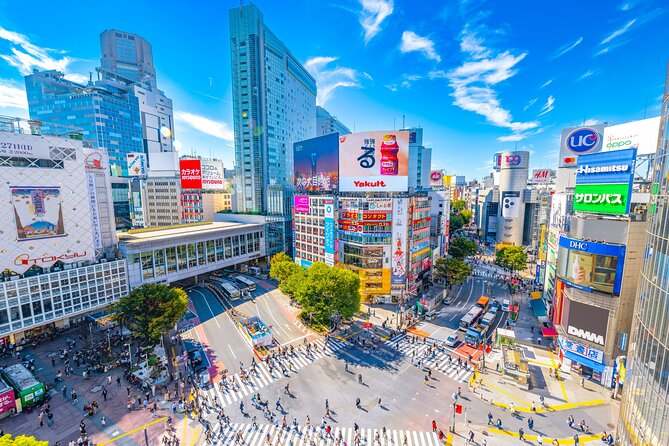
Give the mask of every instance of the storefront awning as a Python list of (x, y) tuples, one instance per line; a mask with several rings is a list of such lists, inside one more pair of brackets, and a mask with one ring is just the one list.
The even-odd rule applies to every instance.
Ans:
[(572, 352), (564, 350), (564, 356), (568, 359), (574, 362), (578, 363), (582, 365), (590, 368), (594, 371), (598, 373), (603, 373), (606, 367), (604, 364), (599, 363), (592, 360), (576, 354)]
[(547, 321), (547, 310), (543, 299), (531, 299), (530, 301), (533, 311), (535, 315), (540, 321), (545, 322)]
[(542, 336), (545, 337), (558, 337), (558, 332), (554, 329), (556, 328), (542, 328)]

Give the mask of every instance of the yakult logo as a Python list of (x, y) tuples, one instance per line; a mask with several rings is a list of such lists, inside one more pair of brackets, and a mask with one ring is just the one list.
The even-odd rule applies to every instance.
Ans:
[(384, 181), (378, 180), (380, 181), (353, 181), (355, 187), (359, 188), (378, 187), (383, 187), (383, 188), (387, 187), (386, 183)]

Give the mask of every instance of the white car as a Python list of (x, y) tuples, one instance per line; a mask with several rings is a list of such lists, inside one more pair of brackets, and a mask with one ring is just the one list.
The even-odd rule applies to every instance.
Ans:
[(455, 347), (460, 341), (459, 335), (455, 333), (451, 334), (451, 336), (450, 334), (444, 342), (446, 346), (451, 347)]
[(509, 306), (510, 308), (510, 302), (508, 299), (504, 299), (502, 303), (502, 311), (508, 312), (510, 311)]

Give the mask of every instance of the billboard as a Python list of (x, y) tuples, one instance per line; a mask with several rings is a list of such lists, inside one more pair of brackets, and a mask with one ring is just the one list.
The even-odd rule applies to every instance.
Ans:
[(101, 250), (103, 247), (102, 236), (100, 224), (100, 217), (98, 207), (98, 202), (95, 178), (93, 172), (87, 170), (86, 175), (86, 182), (89, 200), (89, 206), (91, 217), (93, 244), (96, 250)]
[(627, 149), (581, 156), (578, 162), (573, 208), (577, 211), (621, 215), (629, 213), (630, 209), (630, 196), (633, 184), (636, 149)]
[(660, 122), (660, 116), (626, 123), (604, 128), (603, 137), (603, 151), (612, 151), (631, 148), (637, 148), (638, 154), (653, 154), (657, 151)]
[(534, 169), (531, 177), (532, 183), (537, 184), (547, 184), (553, 176), (553, 171), (550, 169)]
[(494, 165), (499, 169), (527, 169), (529, 165), (529, 152), (525, 151), (514, 151), (512, 152), (505, 152), (499, 153), (495, 155), (495, 161)]
[(294, 195), (294, 213), (310, 213), (310, 197), (306, 196)]
[(224, 167), (222, 161), (206, 160), (201, 160), (200, 163), (201, 173), (202, 189), (209, 190), (220, 190), (225, 188), (224, 171)]
[[(27, 158), (50, 159), (50, 148), (53, 142), (41, 136), (18, 134), (3, 131), (0, 135), (0, 157), (18, 157)], [(31, 139), (26, 139), (26, 136), (31, 136)]]
[(198, 159), (181, 159), (179, 163), (180, 166), (181, 189), (202, 189), (202, 178), (201, 161)]
[(430, 173), (430, 186), (433, 187), (443, 187), (444, 176), (443, 175), (441, 171), (435, 170)]
[(400, 192), (408, 190), (408, 159), (409, 131), (373, 131), (371, 132), (361, 132), (345, 135), (339, 137), (339, 167), (340, 171), (339, 190), (343, 192), (387, 191), (396, 191)]
[(501, 209), (502, 217), (509, 219), (518, 217), (521, 205), (520, 198), (520, 191), (506, 191), (501, 193), (502, 199), (502, 204)]
[(339, 184), (339, 138), (337, 133), (326, 135), (302, 141), (293, 144), (294, 160), (294, 183), (296, 191), (319, 191), (334, 192), (338, 190)]
[(569, 299), (567, 295), (563, 294), (563, 298), (561, 324), (570, 336), (574, 336), (584, 340), (604, 346), (606, 339), (608, 325), (609, 311), (606, 309), (589, 305), (573, 300)]
[(147, 169), (146, 154), (142, 153), (134, 152), (132, 153), (128, 153), (126, 156), (128, 175), (132, 177), (141, 176), (145, 176), (147, 173)]
[(489, 234), (496, 233), (497, 231), (497, 216), (489, 215), (488, 218), (487, 229), (487, 233)]
[(561, 236), (559, 242), (557, 276), (567, 284), (587, 292), (598, 291), (615, 295), (619, 295), (623, 272), (624, 260), (626, 249), (625, 245), (618, 245), (599, 243), (570, 238)]
[(18, 241), (28, 241), (38, 239), (67, 236), (64, 226), (62, 209), (61, 190), (60, 186), (10, 186), (10, 190)]
[(566, 128), (562, 130), (561, 136), (558, 167), (563, 167), (576, 166), (578, 158), (581, 155), (599, 152), (602, 150), (602, 146), (604, 125), (599, 123), (598, 125)]
[(408, 198), (395, 198), (393, 204), (391, 250), (392, 248), (391, 277), (391, 284), (404, 284), (406, 279), (407, 259), (406, 253), (408, 246), (407, 238), (408, 232)]
[(333, 267), (335, 263), (335, 231), (334, 198), (328, 197), (324, 199), (324, 205), (325, 209), (324, 216), (324, 251), (325, 263)]

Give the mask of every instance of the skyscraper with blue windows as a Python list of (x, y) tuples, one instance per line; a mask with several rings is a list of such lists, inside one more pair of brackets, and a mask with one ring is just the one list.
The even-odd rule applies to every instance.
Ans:
[(264, 23), (262, 13), (253, 3), (229, 10), (232, 80), (233, 116), (238, 208), (239, 212), (258, 212), (267, 214), (267, 255), (282, 251), (290, 252), (292, 248), (290, 218), (290, 208), (293, 168), (292, 143), (316, 136), (316, 81)]

